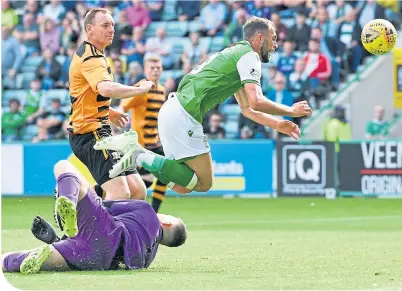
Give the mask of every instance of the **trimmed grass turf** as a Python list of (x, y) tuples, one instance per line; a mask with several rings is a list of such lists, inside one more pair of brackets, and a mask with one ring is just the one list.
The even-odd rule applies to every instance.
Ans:
[[(168, 198), (162, 206), (162, 212), (182, 217), (188, 227), (188, 241), (183, 247), (170, 249), (162, 246), (149, 270), (135, 271), (124, 271), (43, 273), (26, 277), (19, 274), (6, 274), (7, 280), (16, 287), (27, 290), (31, 289), (62, 290), (69, 289), (94, 290), (161, 289), (383, 289), (402, 289), (402, 259), (401, 255), (402, 229), (402, 200), (368, 199), (343, 199), (331, 200), (303, 198), (299, 199), (230, 199), (189, 197), (185, 198)], [(41, 244), (30, 234), (30, 225), (34, 215), (39, 214), (52, 222), (53, 198), (2, 198), (2, 252), (32, 248)]]

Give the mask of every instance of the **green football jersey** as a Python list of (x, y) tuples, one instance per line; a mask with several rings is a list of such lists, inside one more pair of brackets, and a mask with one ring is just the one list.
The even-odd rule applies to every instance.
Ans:
[(234, 46), (226, 49), (211, 56), (201, 64), (197, 66), (183, 78), (179, 85), (177, 94), (179, 102), (192, 117), (201, 123), (204, 116), (207, 112), (233, 95), (246, 83), (255, 83), (260, 85), (261, 73), (261, 62), (258, 54), (254, 52), (249, 42), (245, 41), (241, 41)]

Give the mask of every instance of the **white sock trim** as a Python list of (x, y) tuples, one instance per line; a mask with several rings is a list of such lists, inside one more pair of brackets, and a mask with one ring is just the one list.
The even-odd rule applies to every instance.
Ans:
[(196, 186), (198, 182), (198, 178), (196, 174), (194, 173), (192, 178), (188, 185), (184, 188), (186, 188), (192, 191)]

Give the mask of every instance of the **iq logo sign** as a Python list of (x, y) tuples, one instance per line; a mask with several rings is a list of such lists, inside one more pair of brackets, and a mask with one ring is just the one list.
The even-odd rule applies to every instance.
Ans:
[(302, 144), (282, 142), (278, 144), (277, 158), (278, 156), (278, 187), (277, 191), (279, 196), (336, 196), (334, 185), (334, 146), (330, 143)]

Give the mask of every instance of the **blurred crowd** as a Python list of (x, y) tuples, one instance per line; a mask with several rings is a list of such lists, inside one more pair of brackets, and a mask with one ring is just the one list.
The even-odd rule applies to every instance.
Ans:
[[(270, 63), (263, 66), (262, 86), (265, 97), (288, 106), (302, 99), (308, 100), (315, 108), (351, 74), (355, 73), (368, 55), (361, 45), (360, 32), (365, 23), (376, 18), (386, 18), (400, 29), (401, 17), (401, 8), (398, 1), (388, 0), (337, 1), (319, 0), (258, 0), (244, 1), (230, 0), (224, 1), (132, 0), (114, 1), (92, 0), (70, 1), (2, 0), (2, 82), (3, 100), (2, 129), (4, 141), (29, 140), (36, 142), (51, 139), (66, 139), (69, 110), (68, 77), (69, 65), (78, 45), (85, 39), (83, 24), (85, 14), (91, 8), (104, 7), (110, 10), (116, 22), (114, 43), (106, 49), (106, 54), (116, 81), (130, 86), (143, 78), (143, 61), (149, 53), (162, 56), (164, 71), (161, 81), (168, 93), (176, 90), (182, 77), (210, 55), (242, 39), (242, 26), (251, 15), (269, 18), (276, 24), (279, 46), (278, 52), (273, 55)], [(225, 102), (207, 115), (204, 121), (204, 129), (209, 138), (276, 138), (269, 130), (244, 118), (235, 104), (234, 97)], [(300, 124), (301, 120), (293, 120)]]

